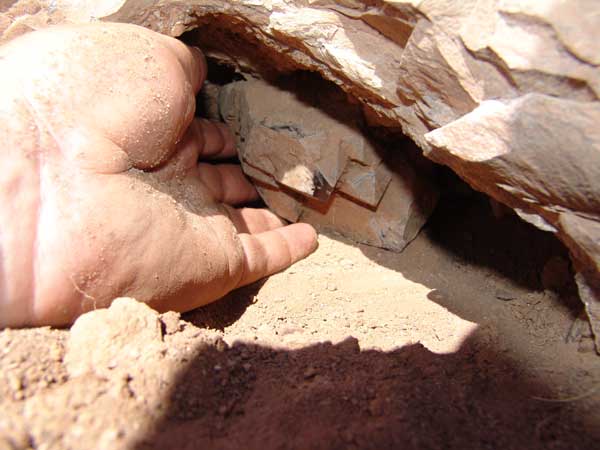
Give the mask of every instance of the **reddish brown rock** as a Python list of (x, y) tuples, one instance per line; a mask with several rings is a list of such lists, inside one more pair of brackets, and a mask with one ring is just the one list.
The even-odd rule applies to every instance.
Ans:
[(228, 85), (222, 89), (220, 97), (221, 112), (238, 138), (240, 157), (246, 173), (262, 185), (259, 190), (264, 200), (272, 210), (291, 221), (303, 220), (313, 224), (319, 228), (338, 232), (356, 241), (394, 250), (402, 250), (416, 235), (435, 206), (437, 194), (431, 185), (418, 176), (409, 163), (397, 154), (382, 161), (383, 150), (359, 129), (360, 114), (352, 114), (352, 107), (342, 102), (335, 90), (323, 85), (306, 84), (297, 79), (290, 90), (260, 81), (239, 82)]

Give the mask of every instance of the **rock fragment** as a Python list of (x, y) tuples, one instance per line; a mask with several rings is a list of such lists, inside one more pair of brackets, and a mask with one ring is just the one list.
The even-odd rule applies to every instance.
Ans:
[(132, 366), (142, 366), (147, 363), (146, 359), (156, 357), (157, 347), (163, 347), (161, 327), (158, 313), (142, 303), (130, 298), (118, 298), (113, 301), (110, 308), (98, 310), (80, 316), (71, 328), (65, 362), (71, 378), (88, 373), (93, 373), (103, 376), (110, 376), (114, 369), (125, 370)]
[[(418, 176), (414, 168), (398, 154), (382, 159), (385, 152), (368, 138), (359, 128), (358, 117), (347, 104), (341, 102), (334, 90), (294, 81), (293, 90), (259, 81), (247, 81), (230, 84), (221, 90), (220, 101), (221, 114), (237, 135), (241, 161), (246, 173), (258, 183), (260, 194), (272, 210), (290, 221), (306, 220), (320, 228), (335, 231), (356, 241), (394, 250), (402, 250), (417, 234), (435, 205), (438, 196), (433, 187)], [(316, 95), (310, 91), (320, 87)]]

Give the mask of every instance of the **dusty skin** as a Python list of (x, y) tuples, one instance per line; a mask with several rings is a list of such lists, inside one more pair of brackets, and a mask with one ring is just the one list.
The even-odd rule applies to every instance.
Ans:
[(600, 363), (590, 339), (567, 339), (579, 306), (573, 285), (559, 285), (557, 275), (550, 279), (558, 291), (544, 288), (540, 281), (548, 274), (547, 263), (568, 257), (552, 237), (511, 217), (496, 220), (486, 207), (443, 203), (423, 232), (400, 255), (321, 234), (318, 251), (285, 271), (229, 294), (222, 300), (179, 317), (175, 312), (159, 315), (132, 299), (83, 316), (70, 331), (44, 328), (0, 331), (0, 448), (77, 449), (329, 449), (593, 449), (600, 438)]
[(313, 251), (316, 245), (315, 231), (307, 224), (284, 226), (276, 216), (264, 210), (232, 208), (256, 198), (256, 191), (244, 178), (238, 166), (197, 164), (197, 158), (216, 159), (234, 154), (232, 140), (223, 126), (194, 118), (195, 96), (206, 74), (206, 64), (200, 52), (172, 39), (137, 26), (120, 24), (98, 24), (85, 26), (52, 28), (19, 37), (0, 49), (0, 141), (5, 145), (1, 155), (0, 242), (0, 326), (65, 325), (85, 311), (106, 306), (117, 296), (133, 296), (159, 310), (188, 310), (215, 300), (235, 288), (282, 269)]

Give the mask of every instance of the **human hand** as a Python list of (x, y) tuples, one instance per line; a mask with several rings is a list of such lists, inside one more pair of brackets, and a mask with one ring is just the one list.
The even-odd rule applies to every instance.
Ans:
[(317, 233), (307, 224), (284, 225), (275, 215), (266, 210), (230, 207), (256, 199), (258, 194), (236, 165), (197, 164), (197, 160), (233, 156), (234, 141), (224, 125), (194, 118), (195, 94), (206, 76), (206, 65), (201, 53), (176, 40), (133, 25), (105, 24), (57, 27), (27, 34), (0, 48), (0, 140), (5, 146), (0, 158), (0, 326), (65, 325), (87, 310), (108, 306), (115, 297), (132, 296), (159, 310), (186, 311), (218, 299), (230, 291), (281, 270), (315, 250)]

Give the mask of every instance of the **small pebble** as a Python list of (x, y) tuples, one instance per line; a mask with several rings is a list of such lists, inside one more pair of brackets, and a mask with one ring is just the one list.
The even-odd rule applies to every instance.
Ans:
[(304, 378), (307, 379), (314, 377), (317, 373), (316, 369), (313, 367), (308, 367), (304, 372)]
[(11, 390), (16, 392), (21, 390), (23, 386), (22, 387), (22, 382), (20, 377), (13, 375), (8, 377), (8, 386), (9, 384)]
[(516, 299), (516, 296), (505, 290), (499, 289), (495, 291), (495, 297), (500, 300), (505, 301), (510, 301)]
[(297, 333), (303, 333), (304, 330), (300, 327), (295, 325), (289, 325), (282, 327), (277, 333), (281, 336), (285, 336)]
[(595, 346), (593, 339), (585, 338), (583, 338), (579, 343), (578, 348), (579, 349), (577, 349), (579, 353), (594, 353), (596, 349)]
[(171, 311), (161, 314), (160, 319), (164, 327), (165, 334), (170, 335), (180, 331), (180, 314), (176, 312)]
[(226, 342), (221, 339), (218, 339), (215, 344), (217, 351), (222, 352), (226, 351), (228, 348), (228, 346)]

